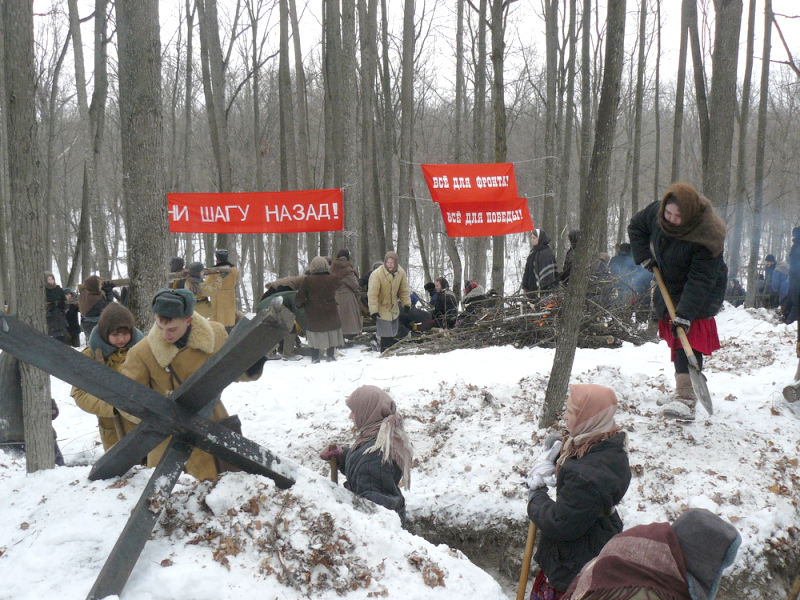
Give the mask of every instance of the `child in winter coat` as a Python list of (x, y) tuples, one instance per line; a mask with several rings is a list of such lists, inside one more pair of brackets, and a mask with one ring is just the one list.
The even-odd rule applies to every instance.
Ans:
[(671, 525), (667, 523), (655, 523), (637, 526), (617, 535), (608, 542), (596, 559), (588, 563), (573, 582), (564, 598), (571, 600), (604, 600), (608, 599), (645, 600), (713, 600), (717, 593), (723, 570), (732, 564), (742, 540), (735, 527), (706, 509), (697, 508), (688, 510)]
[[(135, 326), (135, 317), (128, 309), (118, 303), (111, 303), (103, 309), (97, 325), (90, 334), (87, 346), (83, 351), (84, 354), (95, 359), (116, 371), (120, 371), (129, 350), (145, 336)], [(97, 416), (101, 441), (105, 452), (134, 428), (136, 424), (103, 400), (73, 386), (71, 394), (79, 408)]]
[[(631, 479), (627, 450), (627, 437), (614, 420), (617, 402), (614, 391), (601, 385), (571, 384), (565, 417), (569, 433), (554, 463), (537, 463), (529, 475), (528, 484), (530, 488), (527, 513), (542, 535), (534, 558), (542, 569), (534, 582), (531, 600), (555, 600), (561, 597), (584, 565), (598, 554), (605, 544), (616, 534), (622, 531), (623, 525), (615, 507), (623, 498)], [(552, 483), (555, 474), (556, 500), (549, 498), (546, 481)]]
[(375, 386), (365, 385), (356, 389), (345, 402), (351, 411), (350, 417), (354, 422), (357, 433), (354, 443), (349, 447), (330, 446), (319, 455), (322, 460), (337, 458), (339, 470), (347, 477), (346, 488), (355, 494), (368, 499), (398, 513), (403, 524), (405, 520), (405, 500), (399, 486), (401, 480), (407, 490), (410, 486), (410, 470), (412, 459), (412, 447), (403, 427), (403, 417), (397, 413), (396, 404), (388, 393)]

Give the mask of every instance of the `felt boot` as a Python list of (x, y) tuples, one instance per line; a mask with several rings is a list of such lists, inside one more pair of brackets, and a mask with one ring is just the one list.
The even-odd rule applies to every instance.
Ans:
[(663, 410), (664, 416), (682, 420), (694, 420), (697, 400), (692, 387), (690, 375), (687, 373), (676, 373), (676, 388), (674, 400), (665, 406)]

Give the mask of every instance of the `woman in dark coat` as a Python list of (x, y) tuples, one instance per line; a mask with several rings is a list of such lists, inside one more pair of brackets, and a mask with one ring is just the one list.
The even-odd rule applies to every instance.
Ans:
[(436, 299), (433, 312), (433, 317), (436, 322), (436, 326), (447, 329), (455, 326), (458, 316), (458, 300), (455, 295), (450, 289), (448, 280), (444, 277), (438, 277), (435, 281)]
[(531, 600), (556, 599), (563, 594), (584, 565), (598, 554), (605, 544), (616, 534), (622, 531), (623, 524), (614, 507), (621, 501), (629, 486), (631, 475), (628, 458), (626, 433), (614, 421), (617, 401), (614, 391), (599, 385), (571, 384), (565, 419), (569, 433), (554, 466), (549, 464), (551, 473), (555, 471), (556, 501), (550, 499), (544, 480), (547, 475), (534, 466), (528, 481), (530, 489), (527, 513), (542, 535), (534, 558), (541, 568), (533, 587)]
[(337, 457), (339, 470), (347, 477), (346, 488), (355, 494), (368, 499), (398, 513), (403, 524), (405, 520), (405, 500), (400, 488), (401, 480), (407, 490), (410, 486), (410, 471), (412, 460), (412, 447), (403, 427), (403, 417), (398, 414), (396, 405), (390, 395), (376, 386), (365, 385), (356, 389), (346, 401), (357, 432), (356, 438), (352, 446), (343, 448), (332, 444), (319, 457), (325, 460)]
[(331, 262), (330, 273), (339, 279), (339, 286), (335, 295), (342, 327), (343, 337), (359, 335), (362, 331), (361, 296), (361, 290), (355, 270), (350, 260), (349, 250), (343, 248), (337, 252), (337, 257)]
[(48, 335), (58, 340), (68, 344), (70, 343), (70, 337), (68, 331), (68, 325), (66, 317), (66, 296), (62, 288), (56, 283), (52, 272), (45, 272), (46, 311), (46, 317), (48, 329)]
[(327, 349), (327, 357), (329, 361), (335, 361), (335, 347), (344, 345), (341, 322), (339, 315), (335, 296), (340, 283), (338, 278), (331, 275), (327, 259), (317, 256), (310, 263), (310, 274), (306, 276), (300, 284), (295, 297), (295, 305), (299, 308), (305, 308), (306, 337), (312, 349), (312, 363), (320, 363), (320, 350)]
[(522, 281), (523, 292), (544, 291), (553, 287), (557, 280), (557, 270), (555, 257), (549, 246), (550, 238), (544, 230), (536, 229), (531, 233), (532, 249), (527, 259)]
[(649, 270), (655, 265), (659, 268), (676, 310), (675, 322), (670, 321), (663, 298), (657, 288), (654, 297), (654, 313), (659, 319), (659, 335), (671, 347), (671, 358), (675, 365), (676, 389), (675, 400), (664, 409), (665, 415), (683, 419), (694, 419), (696, 400), (689, 377), (688, 362), (676, 332), (678, 325), (684, 329), (700, 367), (704, 356), (720, 348), (714, 317), (722, 306), (727, 283), (727, 268), (722, 255), (727, 227), (709, 201), (688, 183), (675, 183), (668, 188), (660, 202), (655, 202), (633, 216), (628, 228), (634, 260)]

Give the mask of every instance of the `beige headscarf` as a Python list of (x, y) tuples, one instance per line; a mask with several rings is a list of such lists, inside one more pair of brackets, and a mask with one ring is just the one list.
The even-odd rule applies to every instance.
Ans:
[[(399, 258), (396, 252), (392, 251), (388, 251), (385, 255), (383, 263), (384, 267), (391, 273), (396, 274), (399, 266)], [(386, 265), (386, 263), (390, 257), (394, 259), (394, 267), (391, 271)]]
[(355, 449), (374, 439), (376, 444), (366, 452), (382, 451), (382, 463), (384, 464), (390, 460), (399, 466), (403, 474), (404, 488), (410, 489), (410, 470), (412, 459), (412, 447), (403, 427), (403, 417), (397, 413), (396, 404), (388, 393), (373, 385), (363, 385), (356, 389), (347, 400), (346, 404), (353, 413), (355, 425), (358, 431), (353, 447)]
[(316, 274), (329, 273), (329, 264), (326, 258), (320, 256), (316, 256), (311, 262), (309, 266), (309, 270), (311, 274)]
[(568, 403), (572, 408), (575, 415), (575, 422), (563, 447), (557, 463), (559, 468), (568, 458), (574, 457), (581, 458), (596, 444), (616, 435), (621, 429), (616, 423), (614, 417), (617, 405), (617, 399), (613, 390), (604, 386), (593, 384), (572, 384), (570, 388), (570, 393)]

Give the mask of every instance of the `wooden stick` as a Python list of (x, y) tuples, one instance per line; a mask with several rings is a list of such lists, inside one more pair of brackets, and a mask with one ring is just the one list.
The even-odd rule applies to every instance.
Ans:
[(795, 580), (791, 590), (788, 597), (788, 600), (798, 600), (800, 597), (800, 575)]
[[(676, 317), (676, 313), (675, 308), (659, 269), (653, 266), (653, 274), (654, 274), (670, 317), (673, 321)], [(682, 346), (686, 354), (688, 362), (693, 365), (699, 372), (699, 370), (696, 358), (683, 328), (679, 326), (676, 329)]]
[(330, 478), (333, 483), (338, 484), (338, 461), (335, 456), (330, 458)]
[(527, 540), (523, 558), (523, 562), (521, 572), (517, 593), (516, 600), (524, 600), (527, 585), (529, 576), (531, 560), (536, 532), (536, 525), (530, 520)]

